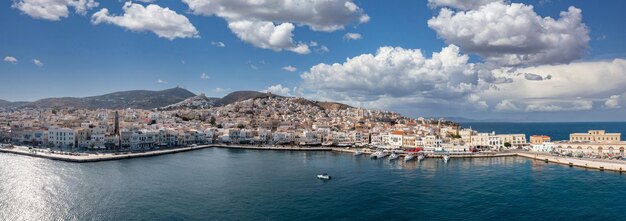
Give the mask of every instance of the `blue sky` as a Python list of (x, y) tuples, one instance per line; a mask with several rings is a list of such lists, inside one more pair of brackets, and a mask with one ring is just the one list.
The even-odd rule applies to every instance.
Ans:
[[(485, 5), (462, 6), (469, 1), (455, 0), (458, 4), (436, 4), (440, 0), (418, 1), (393, 0), (385, 1), (361, 1), (337, 0), (339, 7), (350, 1), (359, 8), (355, 11), (330, 11), (331, 15), (346, 13), (329, 22), (342, 27), (327, 31), (313, 30), (321, 21), (304, 18), (288, 13), (279, 18), (251, 13), (239, 8), (224, 12), (211, 11), (199, 4), (210, 0), (166, 1), (132, 2), (141, 9), (153, 5), (159, 9), (168, 8), (179, 16), (176, 22), (164, 18), (162, 22), (176, 26), (168, 28), (193, 27), (198, 33), (171, 39), (155, 34), (155, 28), (145, 23), (140, 28), (128, 26), (130, 20), (120, 21), (114, 17), (124, 15), (125, 1), (84, 0), (97, 3), (80, 12), (70, 5), (67, 12), (56, 19), (47, 16), (58, 12), (34, 12), (19, 5), (33, 3), (28, 0), (0, 1), (0, 56), (6, 60), (0, 64), (0, 99), (15, 101), (30, 101), (47, 97), (82, 96), (96, 95), (115, 91), (139, 89), (160, 90), (179, 85), (194, 92), (219, 97), (236, 90), (265, 90), (323, 100), (333, 100), (372, 108), (393, 110), (412, 116), (458, 116), (483, 119), (540, 120), (576, 120), (583, 116), (591, 120), (626, 120), (622, 105), (626, 91), (619, 82), (609, 88), (573, 93), (561, 91), (545, 91), (546, 96), (527, 97), (528, 91), (502, 93), (489, 91), (492, 86), (509, 92), (521, 87), (536, 91), (533, 87), (547, 87), (517, 78), (530, 74), (554, 78), (546, 81), (564, 80), (557, 85), (569, 84), (571, 68), (616, 65), (616, 73), (610, 76), (593, 78), (603, 73), (578, 73), (593, 79), (620, 78), (626, 51), (625, 15), (620, 9), (626, 8), (626, 2), (617, 0), (597, 1), (571, 0), (511, 1), (485, 0)], [(574, 25), (586, 29), (581, 32), (560, 31), (562, 35), (589, 37), (571, 44), (585, 48), (571, 53), (566, 43), (552, 47), (546, 40), (538, 40), (537, 46), (530, 40), (515, 44), (515, 49), (493, 47), (470, 43), (458, 33), (451, 33), (464, 27), (463, 19), (449, 20), (439, 25), (429, 25), (429, 21), (449, 9), (456, 15), (505, 8), (515, 9), (517, 3), (526, 6), (540, 18), (558, 18), (571, 6), (581, 10), (582, 20)], [(439, 52), (451, 44), (458, 46), (458, 55), (470, 58), (451, 73), (444, 69), (429, 70), (442, 76), (418, 75), (411, 68), (421, 67), (418, 61), (389, 71), (383, 67), (355, 70), (350, 66), (369, 61), (356, 59), (348, 65), (346, 59), (376, 53), (381, 47), (389, 46), (407, 50), (418, 50), (428, 60), (434, 52)], [(241, 38), (229, 25), (242, 21), (269, 22), (275, 26), (285, 23), (293, 24), (292, 45), (305, 44), (311, 52), (304, 54), (292, 52), (285, 45), (264, 47), (260, 41)], [(504, 57), (512, 54), (533, 57), (526, 52), (537, 48), (555, 51), (558, 55), (520, 61), (503, 61)], [(105, 8), (109, 11), (101, 22), (94, 22), (94, 15)], [(386, 84), (388, 76), (397, 82), (408, 78), (406, 85)], [(493, 34), (514, 32), (502, 22), (503, 30), (494, 29)], [(358, 33), (363, 37), (355, 40), (346, 40), (346, 33)], [(322, 64), (340, 63), (336, 69), (321, 69)], [(457, 73), (472, 63), (472, 73)], [(252, 27), (239, 33), (248, 34), (261, 31)], [(492, 37), (514, 41), (513, 35)], [(212, 3), (227, 5), (237, 1), (216, 1)], [(297, 7), (284, 6), (284, 10), (298, 11)], [(293, 72), (283, 70), (287, 66), (298, 68)], [(474, 66), (487, 66), (486, 70), (474, 70)], [(360, 21), (362, 15), (367, 15), (370, 20)], [(394, 50), (403, 55), (416, 53)], [(32, 59), (38, 59), (43, 65), (37, 66)], [(495, 73), (486, 78), (482, 71)], [(68, 3), (74, 0), (48, 0)], [(544, 30), (546, 36), (554, 36), (549, 30)], [(370, 70), (381, 74), (368, 76)], [(447, 25), (460, 21), (457, 27)], [(527, 38), (533, 34), (517, 34)], [(513, 80), (482, 80), (487, 78)], [(226, 47), (215, 46), (221, 41)], [(200, 78), (204, 72), (209, 79)], [(407, 78), (396, 77), (405, 73)], [(500, 50), (513, 50), (503, 54)], [(329, 49), (323, 52), (322, 45)]]

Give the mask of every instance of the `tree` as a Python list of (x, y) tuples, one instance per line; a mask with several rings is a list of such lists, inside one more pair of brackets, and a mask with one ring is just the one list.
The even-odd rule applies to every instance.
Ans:
[(242, 124), (239, 124), (237, 127), (240, 129), (242, 129), (246, 127)]
[(211, 116), (210, 120), (210, 124), (213, 125), (217, 124), (216, 123), (216, 121), (215, 117)]
[(507, 148), (512, 146), (511, 143), (507, 142), (505, 142), (504, 145), (504, 147), (508, 147)]

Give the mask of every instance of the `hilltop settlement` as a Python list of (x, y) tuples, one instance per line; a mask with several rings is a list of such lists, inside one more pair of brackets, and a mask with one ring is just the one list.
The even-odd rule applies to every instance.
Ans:
[(313, 101), (302, 98), (284, 97), (267, 93), (248, 91), (234, 92), (222, 98), (210, 98), (202, 94), (196, 95), (182, 88), (176, 88), (158, 92), (144, 91), (118, 92), (97, 97), (79, 98), (53, 98), (32, 102), (10, 103), (0, 107), (0, 143), (20, 145), (43, 149), (73, 152), (91, 152), (140, 151), (206, 144), (219, 144), (265, 146), (300, 146), (361, 147), (426, 151), (444, 151), (450, 153), (469, 153), (481, 151), (500, 151), (510, 149), (524, 149), (539, 152), (559, 152), (564, 154), (610, 158), (624, 155), (624, 143), (620, 139), (621, 135), (595, 131), (582, 134), (573, 134), (570, 141), (551, 142), (549, 137), (543, 135), (531, 136), (528, 143), (525, 134), (508, 134), (484, 133), (461, 127), (456, 123), (440, 119), (409, 118), (393, 112), (363, 109), (337, 103)]

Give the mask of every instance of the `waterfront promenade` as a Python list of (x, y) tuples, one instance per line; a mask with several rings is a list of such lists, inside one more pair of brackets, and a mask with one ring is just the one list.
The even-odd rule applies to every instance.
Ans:
[(571, 167), (579, 167), (588, 169), (613, 171), (623, 173), (621, 172), (626, 172), (626, 161), (620, 160), (611, 160), (589, 159), (585, 159), (569, 157), (557, 156), (552, 156), (552, 155), (533, 152), (518, 152), (517, 155), (523, 157), (543, 161), (547, 163), (551, 162), (552, 163), (567, 165)]
[[(96, 154), (88, 153), (83, 153), (71, 155), (44, 151), (40, 150), (36, 151), (31, 150), (26, 147), (0, 148), (0, 153), (8, 153), (68, 162), (81, 163), (105, 161), (128, 159), (163, 155), (196, 150), (213, 147), (218, 148), (260, 150), (285, 151), (327, 151), (351, 153), (361, 150), (365, 154), (372, 154), (374, 150), (363, 148), (312, 147), (286, 146), (262, 146), (212, 144), (205, 145), (139, 152), (113, 153), (100, 153)], [(544, 161), (547, 163), (555, 163), (575, 167), (605, 171), (626, 172), (626, 161), (616, 160), (584, 159), (551, 155), (543, 153), (520, 151), (514, 152), (477, 153), (457, 155), (450, 155), (451, 158), (472, 158), (495, 157), (509, 157), (518, 156), (536, 160)], [(426, 154), (426, 158), (440, 158), (444, 155), (438, 154)], [(406, 155), (401, 153), (400, 155)]]
[(40, 151), (32, 151), (25, 147), (4, 148), (0, 148), (0, 153), (9, 153), (34, 157), (70, 162), (81, 163), (105, 161), (126, 159), (155, 156), (197, 150), (212, 147), (211, 145), (203, 145), (199, 146), (194, 146), (150, 151), (133, 153), (134, 152), (120, 153), (107, 153), (89, 154), (85, 153), (72, 155)]

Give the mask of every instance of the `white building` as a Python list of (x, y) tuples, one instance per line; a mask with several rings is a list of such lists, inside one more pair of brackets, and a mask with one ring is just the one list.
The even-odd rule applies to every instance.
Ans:
[(48, 130), (48, 144), (54, 147), (74, 147), (75, 143), (75, 134), (74, 130), (67, 128), (59, 128), (53, 127)]

